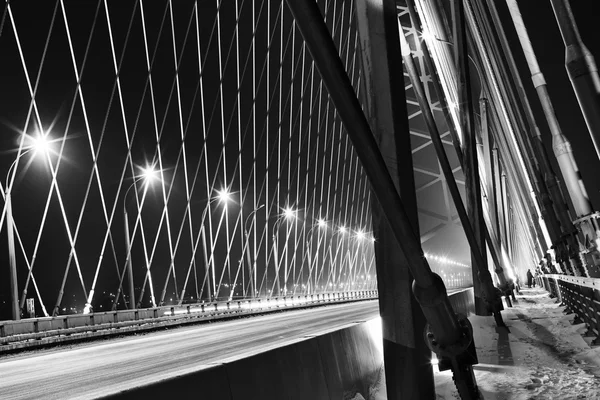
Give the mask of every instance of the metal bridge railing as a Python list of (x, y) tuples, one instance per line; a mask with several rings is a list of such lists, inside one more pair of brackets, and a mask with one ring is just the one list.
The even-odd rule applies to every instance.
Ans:
[[(567, 313), (572, 312), (576, 314), (576, 321), (584, 322), (588, 328), (588, 334), (593, 334), (597, 337), (600, 336), (600, 279), (568, 276), (564, 275), (544, 275), (537, 278), (543, 287), (561, 302), (566, 308)], [(596, 344), (599, 339), (595, 339), (592, 343)]]
[(141, 309), (112, 311), (106, 312), (26, 319), (18, 321), (0, 321), (0, 354), (4, 352), (62, 342), (86, 339), (94, 337), (123, 334), (128, 332), (149, 330), (169, 326), (247, 315), (259, 314), (281, 310), (374, 299), (378, 297), (377, 290), (361, 291), (326, 293), (310, 295), (278, 297), (238, 300), (210, 303), (202, 303)]

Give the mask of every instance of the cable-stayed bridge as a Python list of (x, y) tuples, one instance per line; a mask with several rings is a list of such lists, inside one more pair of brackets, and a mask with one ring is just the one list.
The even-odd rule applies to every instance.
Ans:
[[(379, 298), (385, 351), (410, 353), (420, 382), (427, 384), (431, 366), (421, 364), (433, 350), (455, 372), (460, 395), (476, 397), (472, 369), (474, 349), (467, 318), (455, 312), (493, 315), (498, 326), (504, 326), (501, 311), (513, 301), (516, 281), (538, 265), (540, 273), (597, 278), (597, 216), (586, 194), (570, 144), (547, 113), (554, 147), (543, 142), (530, 102), (541, 101), (546, 111), (552, 108), (521, 25), (518, 44), (510, 42), (504, 31), (520, 25), (514, 0), (499, 10), (492, 1), (381, 1), (343, 0), (263, 1), (259, 0), (76, 2), (62, 0), (37, 4), (5, 1), (0, 26), (2, 109), (2, 240), (1, 320), (5, 344), (51, 336), (65, 328), (69, 334), (118, 327), (136, 331), (146, 319), (161, 323), (192, 314), (260, 313), (276, 308)], [(527, 95), (513, 48), (524, 48), (540, 99)], [(594, 144), (594, 110), (583, 93), (580, 98)], [(449, 299), (444, 289), (468, 289), (465, 303)], [(594, 80), (592, 70), (573, 78), (575, 90)], [(569, 3), (556, 0), (554, 9), (559, 11)]]

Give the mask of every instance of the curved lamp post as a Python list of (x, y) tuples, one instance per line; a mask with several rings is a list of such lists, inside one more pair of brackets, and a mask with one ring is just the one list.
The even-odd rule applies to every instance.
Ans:
[(209, 201), (206, 205), (201, 217), (201, 230), (203, 249), (203, 254), (205, 266), (205, 276), (207, 280), (208, 298), (210, 302), (214, 298), (211, 296), (216, 296), (216, 280), (215, 274), (214, 263), (211, 270), (212, 274), (213, 288), (212, 294), (211, 295), (210, 283), (209, 266), (209, 262), (207, 253), (206, 238), (205, 228), (204, 223), (206, 215), (209, 209), (211, 204), (216, 201), (226, 204), (231, 200), (231, 191), (230, 193), (226, 187), (224, 189), (216, 191), (217, 195), (213, 197), (211, 197)]
[[(336, 267), (338, 256), (340, 250), (340, 246), (339, 244), (340, 240), (338, 238), (338, 244), (336, 248), (335, 256), (331, 259), (331, 252), (331, 247), (333, 243), (333, 239), (337, 234), (342, 236), (341, 244), (343, 249), (344, 243), (343, 238), (347, 232), (347, 228), (342, 224), (333, 234), (329, 246), (330, 257), (332, 264), (333, 273), (332, 274), (332, 281), (328, 283), (330, 287), (335, 289), (336, 285), (340, 285), (339, 284), (336, 279)], [(343, 266), (344, 257), (342, 254), (342, 258), (340, 267), (340, 271), (342, 270)]]
[(16, 267), (16, 254), (15, 249), (12, 206), (11, 195), (12, 186), (16, 173), (16, 167), (19, 161), (22, 157), (30, 152), (46, 154), (50, 149), (50, 142), (47, 134), (41, 134), (35, 138), (31, 138), (32, 142), (23, 152), (20, 152), (10, 166), (6, 176), (5, 195), (5, 204), (4, 211), (6, 215), (6, 222), (8, 243), (10, 282), (12, 320), (20, 320), (21, 314), (18, 296), (18, 283)]
[[(127, 252), (126, 265), (128, 277), (129, 293), (129, 309), (135, 309), (135, 293), (133, 271), (131, 253), (131, 241), (128, 218), (127, 205), (127, 197), (130, 191), (139, 180), (144, 180), (144, 191), (146, 191), (150, 183), (158, 178), (157, 173), (153, 166), (149, 166), (142, 169), (142, 173), (133, 179), (134, 180), (125, 192), (123, 199), (123, 214), (124, 218), (125, 240), (126, 250)], [(89, 305), (85, 305), (84, 314), (89, 313)], [(142, 210), (138, 210), (139, 213)]]
[[(279, 279), (279, 271), (278, 248), (278, 231), (281, 222), (284, 218), (287, 221), (289, 221), (296, 218), (295, 212), (296, 211), (289, 207), (288, 207), (283, 210), (283, 214), (278, 217), (274, 224), (272, 237), (273, 241), (273, 247), (275, 259), (275, 276), (277, 287), (277, 294), (280, 295), (281, 291)], [(286, 281), (287, 279), (287, 267), (284, 272), (286, 273)]]
[[(313, 262), (312, 257), (312, 237), (314, 229), (319, 228), (327, 228), (327, 222), (323, 219), (317, 219), (317, 224), (313, 225), (313, 227), (308, 231), (307, 236), (307, 248), (309, 248), (308, 252), (309, 264), (309, 268), (308, 289), (310, 290), (312, 270), (312, 266)], [(319, 246), (318, 244), (317, 249), (318, 253)], [(316, 277), (315, 279), (315, 287), (316, 285)]]

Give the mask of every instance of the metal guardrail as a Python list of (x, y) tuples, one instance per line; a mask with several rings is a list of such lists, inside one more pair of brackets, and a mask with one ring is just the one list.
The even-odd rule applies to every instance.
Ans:
[(537, 278), (543, 287), (567, 307), (567, 312), (571, 311), (576, 314), (581, 321), (585, 322), (588, 327), (589, 333), (593, 333), (597, 338), (591, 343), (599, 345), (600, 327), (600, 278), (594, 278), (578, 277), (563, 275), (544, 275)]
[(0, 353), (26, 348), (37, 347), (56, 343), (149, 330), (171, 326), (271, 312), (289, 309), (373, 299), (378, 297), (378, 291), (353, 291), (355, 292), (336, 293), (241, 300), (211, 303), (202, 303), (177, 306), (168, 306), (144, 309), (126, 310), (37, 318), (25, 319), (18, 321), (0, 321)]

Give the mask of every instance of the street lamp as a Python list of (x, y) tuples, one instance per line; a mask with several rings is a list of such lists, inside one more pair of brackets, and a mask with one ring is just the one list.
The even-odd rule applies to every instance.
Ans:
[(15, 249), (12, 206), (11, 193), (12, 185), (16, 172), (16, 167), (20, 158), (32, 151), (36, 154), (41, 153), (45, 155), (50, 151), (50, 142), (47, 137), (49, 135), (43, 133), (34, 138), (28, 136), (32, 143), (26, 147), (24, 151), (20, 152), (10, 166), (5, 181), (5, 207), (8, 245), (11, 294), (12, 316), (13, 320), (20, 320), (21, 314), (18, 296), (18, 284), (16, 266), (16, 254)]
[[(354, 236), (357, 240), (358, 245), (357, 243), (356, 251), (354, 257), (354, 259), (350, 265), (350, 274), (353, 274), (352, 278), (354, 279), (356, 276), (357, 270), (359, 270), (358, 263), (358, 257), (359, 253), (361, 250), (361, 245), (367, 238), (366, 232), (361, 229), (357, 231), (356, 231)], [(361, 256), (363, 256), (362, 253)]]
[[(273, 228), (273, 233), (272, 235), (274, 251), (275, 261), (275, 277), (277, 285), (277, 295), (281, 294), (281, 291), (279, 279), (279, 272), (278, 249), (278, 230), (281, 222), (284, 218), (287, 222), (296, 218), (295, 212), (292, 208), (288, 207), (283, 210), (283, 214), (281, 214), (275, 222)], [(285, 275), (285, 279), (287, 282), (287, 267), (284, 271)]]
[[(254, 298), (256, 294), (256, 271), (254, 263), (251, 259), (250, 251), (248, 251), (249, 242), (248, 223), (249, 219), (257, 213), (261, 209), (265, 206), (265, 204), (261, 204), (250, 213), (247, 217), (245, 221), (244, 226), (245, 244), (242, 252), (246, 254), (249, 271), (249, 275), (251, 290), (251, 298)], [(254, 219), (251, 223), (254, 224)], [(244, 289), (245, 291), (245, 284)]]
[[(340, 273), (343, 269), (344, 263), (347, 256), (348, 249), (346, 249), (346, 255), (343, 250), (344, 246), (344, 242), (343, 237), (348, 233), (348, 229), (342, 224), (332, 236), (332, 242), (333, 240), (333, 236), (338, 235), (342, 235), (341, 244), (342, 252), (342, 256), (339, 269)], [(333, 275), (332, 282), (334, 288), (337, 283), (339, 286), (339, 282), (336, 281), (336, 276), (335, 267), (337, 263), (338, 257), (340, 250), (340, 241), (338, 238), (338, 242), (335, 255), (332, 261)], [(330, 248), (332, 244), (330, 241)], [(341, 278), (341, 275), (337, 276)]]
[[(145, 180), (144, 193), (144, 197), (148, 186), (151, 182), (158, 179), (158, 171), (155, 170), (153, 166), (147, 166), (146, 168), (142, 168), (142, 173), (133, 179), (134, 180), (125, 192), (123, 203), (123, 209), (125, 236), (125, 242), (127, 254), (126, 259), (126, 266), (128, 275), (129, 291), (129, 309), (135, 309), (135, 294), (133, 273), (131, 253), (131, 242), (127, 209), (127, 197), (129, 192), (139, 180)], [(86, 304), (83, 314), (89, 313), (90, 305)]]
[[(325, 287), (335, 287), (336, 281), (336, 266), (339, 253), (340, 249), (340, 241), (338, 238), (338, 243), (336, 248), (335, 255), (332, 256), (332, 247), (334, 238), (338, 235), (342, 235), (342, 237), (347, 233), (347, 228), (342, 225), (338, 229), (333, 231), (329, 243), (327, 253), (329, 254), (330, 262), (330, 270)], [(342, 260), (342, 264), (340, 267), (340, 271), (343, 266), (343, 257)], [(342, 238), (342, 247), (344, 243)]]
[(212, 301), (212, 296), (216, 296), (216, 281), (214, 264), (212, 268), (213, 288), (213, 292), (211, 296), (210, 283), (210, 278), (208, 269), (209, 265), (207, 252), (206, 239), (205, 228), (204, 223), (206, 215), (209, 209), (211, 204), (216, 201), (226, 204), (231, 200), (231, 194), (226, 187), (221, 190), (216, 190), (217, 195), (211, 198), (206, 205), (201, 217), (201, 231), (203, 248), (203, 252), (205, 267), (205, 276), (207, 277), (208, 283), (207, 281), (208, 297), (209, 301)]
[[(312, 256), (312, 234), (315, 228), (327, 228), (327, 223), (324, 219), (320, 218), (314, 226), (308, 231), (307, 235), (307, 249), (308, 247), (309, 271), (308, 284), (310, 290), (312, 271), (312, 263), (313, 265)], [(317, 276), (315, 273), (315, 288), (317, 283)], [(318, 254), (320, 241), (318, 241), (317, 252)]]

